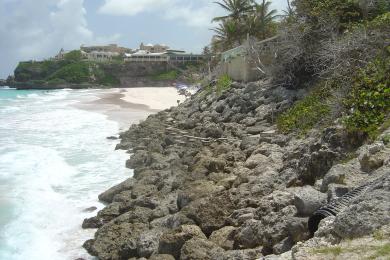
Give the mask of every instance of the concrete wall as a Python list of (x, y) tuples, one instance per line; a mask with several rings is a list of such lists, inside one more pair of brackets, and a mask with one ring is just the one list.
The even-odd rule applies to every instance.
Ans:
[(275, 56), (274, 52), (274, 44), (277, 44), (278, 36), (276, 36), (260, 42), (253, 42), (253, 40), (251, 44), (249, 39), (242, 45), (233, 49), (227, 51), (222, 54), (221, 66), (217, 74), (218, 75), (226, 74), (234, 80), (239, 81), (246, 82), (255, 81), (261, 78), (264, 74), (257, 69), (256, 60), (257, 57), (252, 56), (256, 56), (251, 50), (250, 46), (254, 45), (256, 50), (257, 50), (261, 61), (265, 68), (261, 68), (267, 73), (267, 65), (271, 64), (274, 60)]
[(236, 81), (248, 82), (257, 80), (261, 76), (260, 74), (255, 68), (252, 63), (248, 60), (247, 56), (238, 56), (234, 58), (233, 58), (228, 61), (222, 63), (221, 74), (225, 74), (229, 75), (229, 77)]

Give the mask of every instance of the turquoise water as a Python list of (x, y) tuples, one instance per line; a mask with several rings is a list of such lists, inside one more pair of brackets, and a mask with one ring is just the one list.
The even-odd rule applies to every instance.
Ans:
[(118, 124), (107, 119), (105, 115), (77, 109), (76, 104), (98, 98), (99, 90), (20, 91), (9, 89), (0, 89), (0, 259), (15, 260), (48, 260), (65, 259), (73, 260), (79, 257), (91, 259), (81, 247), (82, 243), (93, 236), (93, 231), (82, 231), (81, 226), (82, 220), (94, 214), (83, 212), (84, 209), (92, 206), (103, 207), (97, 200), (97, 194), (132, 175), (131, 171), (124, 167), (124, 163), (128, 156), (124, 151), (113, 152), (116, 142), (105, 139), (109, 136), (116, 135), (118, 131)]

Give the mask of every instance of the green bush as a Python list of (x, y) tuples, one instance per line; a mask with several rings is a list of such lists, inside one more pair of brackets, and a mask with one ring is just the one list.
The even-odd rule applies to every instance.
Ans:
[(56, 78), (54, 79), (52, 79), (47, 82), (49, 85), (60, 85), (68, 83), (63, 79), (60, 79)]
[(366, 68), (359, 70), (356, 76), (355, 75), (350, 95), (346, 98), (345, 103), (347, 110), (350, 112), (344, 121), (348, 130), (352, 132), (362, 132), (372, 136), (376, 134), (379, 127), (384, 123), (390, 112), (390, 57), (385, 58), (380, 58), (368, 64)]
[(25, 81), (36, 80), (43, 80), (57, 70), (60, 66), (56, 61), (48, 60), (44, 61), (36, 62), (29, 61), (31, 62), (20, 62), (14, 72), (15, 78), (16, 81), (25, 82)]
[(112, 75), (105, 75), (97, 81), (99, 82), (99, 83), (105, 86), (115, 86), (120, 84), (120, 80)]
[(303, 99), (295, 103), (293, 107), (288, 110), (277, 118), (277, 125), (279, 130), (284, 133), (296, 132), (300, 134), (305, 134), (306, 132), (325, 120), (329, 119), (330, 114), (331, 110), (329, 106), (325, 101), (324, 95), (321, 92), (317, 91), (307, 96)]
[(225, 91), (229, 89), (231, 89), (230, 88), (232, 84), (232, 79), (227, 75), (223, 75), (217, 80), (216, 87), (216, 92), (219, 96), (220, 95)]
[(172, 70), (158, 74), (153, 75), (151, 78), (154, 80), (176, 80), (178, 77), (179, 76), (179, 72), (176, 70)]
[(64, 80), (69, 83), (76, 83), (76, 84), (89, 82), (90, 78), (90, 68), (89, 63), (84, 62), (80, 62), (78, 63), (72, 63), (63, 67), (57, 71), (52, 75), (49, 78), (49, 80), (60, 79)]
[(82, 59), (82, 54), (80, 50), (74, 50), (69, 52), (64, 55), (64, 60), (67, 62), (80, 62)]

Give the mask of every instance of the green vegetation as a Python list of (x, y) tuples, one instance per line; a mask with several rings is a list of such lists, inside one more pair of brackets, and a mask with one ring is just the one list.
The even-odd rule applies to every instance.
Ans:
[(379, 58), (368, 64), (366, 68), (359, 70), (356, 76), (355, 76), (350, 95), (346, 98), (345, 104), (347, 109), (351, 111), (345, 121), (348, 130), (353, 132), (356, 131), (365, 133), (371, 136), (375, 136), (379, 128), (385, 121), (390, 111), (390, 57), (385, 58)]
[(374, 255), (369, 258), (371, 259), (376, 259), (380, 257), (389, 257), (390, 259), (390, 243), (388, 243), (381, 246), (376, 247), (375, 251), (376, 251)]
[(326, 89), (319, 89), (321, 90), (314, 91), (303, 99), (295, 103), (294, 106), (282, 114), (277, 118), (277, 125), (279, 130), (284, 133), (296, 132), (300, 134), (305, 134), (311, 129), (321, 123), (325, 122), (329, 119), (331, 110), (329, 105), (327, 104), (326, 100), (328, 96), (328, 93)]
[(339, 246), (332, 246), (334, 247), (329, 247), (319, 248), (314, 250), (314, 253), (321, 254), (332, 254), (333, 256), (337, 256), (341, 254), (342, 252), (342, 248)]
[(83, 62), (78, 62), (76, 63), (72, 63), (63, 67), (57, 71), (48, 78), (48, 80), (59, 80), (61, 79), (66, 81), (66, 82), (78, 84), (83, 83), (89, 82), (90, 78), (90, 68), (89, 63)]
[(377, 240), (381, 240), (385, 239), (385, 235), (383, 231), (381, 230), (377, 230), (373, 233), (373, 237)]
[(217, 80), (216, 87), (216, 91), (217, 95), (221, 95), (222, 93), (230, 88), (232, 84), (232, 82), (231, 78), (227, 75), (223, 75)]
[(382, 139), (382, 140), (386, 146), (387, 145), (390, 144), (390, 134), (385, 135)]
[(164, 80), (176, 80), (178, 78), (179, 74), (180, 73), (176, 70), (169, 70), (171, 71), (164, 72), (151, 76), (152, 79), (157, 81)]
[(215, 4), (217, 4), (225, 10), (228, 14), (224, 16), (214, 18), (213, 21), (219, 22), (218, 26), (212, 30), (215, 32), (216, 41), (213, 42), (212, 48), (214, 52), (223, 51), (241, 44), (243, 40), (245, 40), (248, 34), (261, 40), (269, 37), (275, 35), (277, 26), (275, 21), (277, 17), (277, 10), (270, 10), (271, 2), (264, 0), (259, 4), (251, 0), (221, 0)]
[(74, 51), (70, 51), (70, 52), (65, 54), (64, 56), (64, 60), (66, 63), (79, 62), (82, 60), (82, 55), (81, 51), (77, 50), (72, 50)]
[(32, 61), (26, 62), (20, 62), (14, 72), (16, 81), (23, 82), (35, 79), (43, 79), (47, 77), (56, 71), (61, 65), (57, 62), (49, 60), (45, 60), (47, 61), (37, 62)]
[(20, 62), (14, 73), (15, 75), (15, 81), (28, 83), (34, 85), (47, 85), (52, 86), (65, 85), (70, 83), (73, 84), (95, 84), (107, 86), (114, 86), (120, 84), (119, 79), (105, 71), (99, 63), (86, 61), (82, 59), (81, 52), (77, 50), (69, 52), (65, 55), (63, 60), (58, 61), (54, 60), (49, 60), (38, 62)]
[(336, 257), (339, 256), (344, 253), (356, 253), (363, 252), (366, 254), (370, 255), (361, 259), (377, 259), (380, 257), (389, 257), (390, 255), (390, 243), (386, 243), (386, 244), (375, 246), (374, 245), (370, 246), (352, 247), (345, 247), (338, 246), (326, 247), (318, 248), (313, 250), (313, 253), (318, 254), (324, 254), (328, 255), (330, 254), (334, 256), (332, 257)]

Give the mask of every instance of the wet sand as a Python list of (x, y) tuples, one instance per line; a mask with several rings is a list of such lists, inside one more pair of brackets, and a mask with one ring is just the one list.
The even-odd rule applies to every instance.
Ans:
[(98, 99), (88, 102), (78, 104), (77, 107), (85, 110), (98, 112), (107, 115), (110, 120), (113, 120), (118, 122), (120, 126), (120, 131), (127, 130), (131, 125), (146, 119), (149, 115), (177, 105), (177, 100), (184, 101), (184, 97), (179, 95), (175, 88), (168, 87), (166, 88), (137, 88), (104, 90), (101, 94), (98, 95)]

